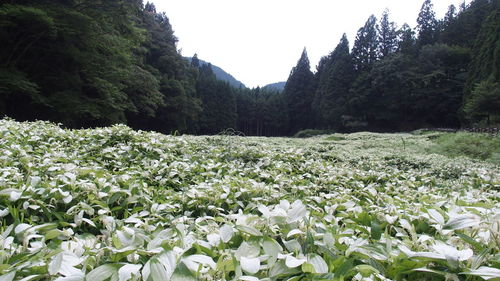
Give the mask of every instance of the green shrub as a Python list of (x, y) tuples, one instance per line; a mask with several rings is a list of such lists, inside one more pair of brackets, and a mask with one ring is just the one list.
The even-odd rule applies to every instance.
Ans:
[(293, 136), (296, 138), (307, 138), (316, 136), (323, 135), (331, 133), (331, 132), (327, 130), (310, 129), (306, 129), (298, 132)]
[(451, 157), (464, 156), (475, 159), (487, 160), (495, 163), (500, 164), (500, 138), (495, 136), (485, 134), (473, 133), (459, 132), (457, 133), (446, 133), (433, 140), (436, 145), (431, 148), (431, 152), (442, 154)]
[(329, 137), (325, 138), (325, 140), (332, 141), (339, 141), (346, 140), (346, 138), (342, 136), (336, 135), (330, 135), (332, 136), (327, 136)]

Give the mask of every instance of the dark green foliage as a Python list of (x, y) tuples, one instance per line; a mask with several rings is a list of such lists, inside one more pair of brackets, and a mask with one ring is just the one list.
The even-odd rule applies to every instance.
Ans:
[(356, 71), (365, 71), (370, 69), (373, 63), (377, 60), (378, 38), (377, 32), (376, 25), (377, 20), (375, 16), (371, 15), (368, 19), (363, 27), (359, 29), (353, 47), (352, 54), (355, 65)]
[(463, 108), (464, 116), (469, 123), (480, 123), (487, 126), (496, 125), (500, 124), (500, 115), (499, 111), (500, 95), (499, 87), (500, 83), (500, 8), (493, 10), (485, 22), (477, 38), (473, 51), (473, 56), (465, 91), (464, 106)]
[(327, 130), (309, 129), (305, 129), (307, 130), (302, 130), (296, 133), (293, 137), (298, 138), (308, 138), (322, 135), (326, 135), (331, 133), (331, 131)]
[(429, 45), (422, 48), (419, 55), (417, 68), (415, 70), (418, 76), (416, 81), (414, 95), (412, 103), (415, 110), (415, 114), (419, 117), (421, 124), (437, 127), (459, 127), (458, 111), (462, 102), (463, 89), (465, 84), (467, 66), (470, 60), (470, 52), (468, 49), (456, 46), (451, 47), (447, 45), (439, 44), (435, 45)]
[(378, 40), (379, 44), (378, 49), (378, 57), (383, 58), (390, 54), (394, 53), (397, 49), (398, 45), (397, 36), (397, 28), (395, 23), (389, 20), (389, 11), (385, 10), (381, 18), (380, 23), (378, 26)]
[[(114, 15), (125, 17), (135, 12), (128, 6), (120, 5), (124, 1), (107, 1), (95, 6), (88, 2), (83, 2), (80, 9), (73, 9), (71, 3), (56, 4), (51, 1), (38, 1), (29, 6), (19, 5), (1, 5), (2, 31), (0, 35), (3, 46), (0, 61), (4, 62), (1, 67), (5, 71), (19, 73), (16, 78), (25, 77), (27, 81), (37, 86), (38, 91), (23, 91), (28, 88), (15, 88), (9, 87), (4, 104), (20, 104), (14, 111), (7, 108), (5, 113), (19, 119), (31, 119), (38, 118), (54, 120), (73, 127), (103, 125), (126, 121), (124, 112), (133, 106), (124, 90), (132, 64), (132, 50), (136, 45), (138, 35), (130, 22), (115, 20)], [(126, 36), (121, 36), (118, 31), (127, 32)], [(10, 83), (16, 86), (20, 83)]]
[[(132, 111), (128, 116), (129, 122), (133, 127), (137, 128), (168, 132), (179, 131), (183, 132), (188, 131), (189, 124), (196, 121), (201, 110), (200, 100), (195, 97), (196, 92), (195, 85), (196, 76), (191, 70), (189, 66), (177, 51), (176, 44), (177, 40), (174, 34), (168, 18), (164, 13), (157, 13), (154, 4), (147, 3), (141, 17), (140, 25), (146, 32), (146, 39), (142, 45), (143, 52), (140, 58), (141, 66), (152, 74), (157, 81), (156, 90), (161, 98), (154, 99), (145, 95), (140, 96), (150, 103), (150, 108), (157, 107), (153, 110), (144, 110)], [(139, 78), (144, 83), (149, 80)], [(150, 95), (153, 89), (149, 90)], [(141, 91), (136, 90), (135, 94)], [(157, 100), (154, 104), (152, 100)], [(141, 86), (144, 90), (146, 87)]]
[(456, 17), (452, 17), (448, 14), (452, 13), (449, 10), (445, 17), (444, 24), (439, 36), (441, 42), (451, 45), (459, 45), (465, 47), (471, 48), (475, 45), (476, 38), (483, 24), (483, 22), (493, 10), (498, 9), (498, 0), (473, 0), (466, 8), (462, 7), (461, 10)]
[(45, 119), (60, 122), (69, 127), (83, 127), (100, 126), (126, 122), (137, 128), (164, 131), (185, 130), (189, 118), (196, 118), (200, 103), (194, 98), (194, 77), (178, 53), (176, 47), (176, 40), (166, 15), (157, 13), (154, 7), (150, 2), (142, 9), (142, 1), (128, 0), (107, 1), (64, 1), (23, 1), (21, 5), (3, 4), (0, 8), (0, 39), (4, 44), (0, 52), (0, 88), (2, 92), (0, 99), (0, 113), (22, 120)]
[(415, 55), (417, 50), (416, 45), (415, 33), (414, 32), (410, 27), (409, 25), (405, 23), (398, 32), (399, 34), (398, 49), (396, 50), (400, 53), (407, 55)]
[(158, 12), (153, 4), (137, 0), (67, 0), (26, 0), (0, 2), (0, 114), (20, 120), (41, 119), (55, 121), (72, 128), (102, 126), (124, 122), (136, 129), (186, 133), (215, 134), (228, 128), (234, 128), (248, 135), (282, 136), (306, 129), (349, 131), (369, 130), (376, 131), (409, 130), (425, 127), (457, 127), (465, 125), (496, 126), (500, 125), (500, 59), (500, 5), (498, 0), (475, 0), (457, 9), (452, 5), (442, 20), (437, 20), (430, 0), (425, 0), (418, 16), (418, 26), (414, 32), (406, 23), (398, 31), (385, 10), (379, 22), (372, 15), (358, 32), (351, 52), (345, 34), (331, 54), (322, 58), (313, 75), (305, 49), (285, 84), (283, 91), (270, 87), (248, 89), (230, 75), (198, 59), (196, 55), (189, 61), (181, 57), (177, 48), (177, 39), (166, 14)]
[[(245, 85), (230, 74), (221, 68), (212, 64), (211, 63), (212, 70), (217, 79), (220, 80), (227, 82), (231, 86), (235, 88), (245, 88)], [(193, 66), (198, 65), (195, 67), (199, 67), (204, 64), (210, 64), (207, 62), (199, 59), (195, 53), (196, 59), (195, 57), (189, 58), (185, 58), (190, 62), (191, 66)]]
[(198, 54), (193, 54), (195, 55), (191, 58), (190, 63), (190, 64), (192, 67), (199, 68), (200, 66), (200, 61), (197, 55)]
[(437, 41), (438, 29), (438, 24), (431, 0), (425, 0), (423, 4), (417, 19), (417, 27), (418, 31), (419, 43), (422, 46), (435, 43)]
[(246, 135), (281, 136), (288, 134), (288, 123), (287, 106), (283, 94), (279, 92), (262, 88), (256, 88), (254, 89), (239, 89), (236, 94), (237, 106), (237, 117), (238, 115), (237, 126), (238, 130), (242, 132)]
[(283, 93), (284, 94), (288, 110), (289, 122), (289, 132), (292, 134), (302, 129), (310, 128), (313, 120), (311, 107), (314, 96), (314, 75), (310, 69), (310, 65), (306, 50), (305, 48), (296, 66), (292, 69)]
[(269, 84), (263, 87), (263, 89), (269, 90), (274, 91), (272, 90), (281, 92), (283, 91), (286, 84), (286, 82), (278, 82), (270, 84)]
[(478, 125), (485, 127), (495, 126), (500, 124), (500, 82), (496, 81), (495, 82), (492, 77), (490, 79), (482, 81), (481, 83), (477, 84), (474, 90), (470, 95), (464, 104), (463, 111), (468, 120), (477, 123), (474, 125)]
[(352, 58), (349, 52), (349, 43), (345, 34), (333, 52), (327, 57), (323, 58), (316, 75), (318, 80), (317, 88), (313, 105), (313, 111), (317, 114), (316, 126), (326, 128), (340, 128), (342, 125), (342, 115), (350, 115), (348, 103), (349, 98), (349, 90), (354, 78), (354, 66)]
[(202, 102), (202, 111), (197, 133), (206, 134), (216, 134), (226, 129), (236, 127), (236, 101), (233, 88), (226, 82), (217, 80), (213, 72), (210, 64), (205, 64), (200, 67), (198, 80), (196, 84), (197, 95), (198, 95)]
[(398, 53), (376, 63), (370, 73), (372, 81), (371, 94), (367, 96), (363, 102), (366, 108), (364, 114), (374, 128), (392, 130), (404, 130), (408, 127), (414, 126), (411, 124), (418, 121), (418, 117), (414, 115), (411, 111), (414, 93), (413, 85), (418, 80), (417, 75), (414, 70), (414, 61), (412, 57), (401, 53)]

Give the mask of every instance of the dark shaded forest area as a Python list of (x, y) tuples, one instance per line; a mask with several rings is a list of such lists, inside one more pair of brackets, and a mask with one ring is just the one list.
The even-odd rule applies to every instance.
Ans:
[(217, 80), (209, 64), (200, 64), (196, 56), (189, 62), (183, 59), (176, 46), (177, 40), (166, 14), (156, 11), (154, 5), (140, 0), (51, 0), (23, 1), (0, 1), (0, 115), (20, 120), (50, 120), (71, 128), (103, 126), (124, 123), (135, 129), (152, 130), (168, 133), (216, 134), (227, 128), (234, 128), (248, 135), (280, 136), (291, 135), (303, 129), (318, 129), (344, 132), (361, 131), (404, 131), (425, 127), (498, 126), (500, 122), (500, 8), (499, 0), (474, 0), (469, 5), (451, 6), (443, 19), (437, 19), (430, 0), (424, 2), (420, 11), (416, 11), (418, 25), (414, 28), (406, 24), (400, 27), (391, 21), (389, 11), (384, 12), (379, 19), (372, 15), (359, 30), (351, 49), (345, 34), (331, 53), (321, 59), (315, 72), (311, 71), (306, 49), (291, 72), (283, 92), (260, 89), (235, 88), (223, 81)]

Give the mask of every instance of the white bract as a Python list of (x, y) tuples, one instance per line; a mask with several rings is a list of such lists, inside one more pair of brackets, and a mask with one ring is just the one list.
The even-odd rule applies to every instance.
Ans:
[(46, 122), (21, 123), (5, 119), (0, 121), (0, 281), (24, 280), (92, 281), (107, 280), (309, 280), (314, 279), (359, 280), (421, 280), (432, 279), (455, 280), (492, 280), (499, 277), (500, 171), (498, 165), (462, 157), (453, 159), (428, 153), (435, 135), (356, 133), (342, 136), (342, 141), (326, 136), (305, 139), (222, 136), (171, 136), (150, 132), (134, 131), (123, 125), (85, 130), (66, 130)]

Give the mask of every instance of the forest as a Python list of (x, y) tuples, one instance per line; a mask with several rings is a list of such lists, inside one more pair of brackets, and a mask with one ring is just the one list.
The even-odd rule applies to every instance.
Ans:
[(442, 19), (435, 14), (431, 0), (425, 0), (420, 11), (415, 11), (418, 26), (398, 25), (391, 20), (389, 9), (377, 18), (373, 14), (358, 31), (351, 47), (345, 34), (331, 53), (324, 56), (313, 72), (305, 49), (291, 72), (283, 92), (259, 88), (234, 87), (216, 78), (210, 64), (200, 64), (196, 55), (189, 61), (183, 58), (177, 47), (177, 39), (166, 13), (157, 11), (154, 5), (140, 0), (12, 0), (0, 1), (0, 114), (21, 121), (46, 120), (59, 123), (68, 128), (87, 128), (107, 126), (120, 123), (136, 129), (175, 134), (216, 134), (230, 127), (246, 135), (267, 136), (289, 136), (305, 129), (327, 130), (333, 132), (378, 131), (406, 131), (422, 128), (496, 127), (500, 122), (500, 0), (475, 0), (457, 7), (452, 5)]

